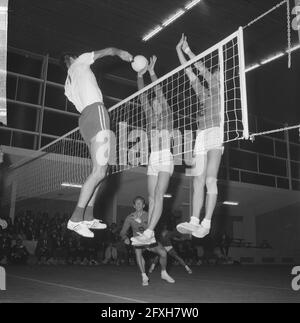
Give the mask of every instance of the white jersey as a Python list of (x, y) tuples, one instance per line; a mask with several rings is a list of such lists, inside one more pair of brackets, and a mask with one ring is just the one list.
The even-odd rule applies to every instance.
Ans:
[(99, 102), (103, 102), (103, 96), (101, 91), (97, 83), (95, 76), (90, 67), (94, 62), (94, 52), (81, 54), (73, 63), (68, 70), (68, 75), (67, 79), (65, 83), (65, 94), (68, 99), (74, 104), (76, 108), (80, 113), (88, 106), (94, 103)]

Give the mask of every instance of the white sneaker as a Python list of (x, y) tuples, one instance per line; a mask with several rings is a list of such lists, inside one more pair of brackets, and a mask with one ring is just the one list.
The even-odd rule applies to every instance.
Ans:
[(185, 268), (188, 273), (188, 274), (192, 274), (192, 271), (190, 267), (189, 266), (185, 266)]
[(195, 231), (199, 229), (200, 225), (198, 224), (193, 224), (190, 222), (186, 222), (178, 224), (176, 228), (178, 232), (180, 232), (182, 234), (191, 234)]
[(198, 229), (192, 232), (192, 235), (197, 238), (203, 238), (209, 234), (210, 230), (211, 229), (206, 228), (201, 225), (200, 225)]
[(167, 272), (162, 272), (161, 275), (161, 279), (162, 279), (168, 282), (169, 283), (175, 283), (175, 280), (171, 277), (169, 276)]
[(150, 232), (146, 230), (144, 233), (139, 235), (140, 236), (132, 237), (131, 239), (133, 247), (134, 246), (139, 246), (155, 244), (156, 242), (155, 236), (154, 235), (154, 231)]
[(88, 229), (92, 229), (97, 230), (106, 229), (107, 227), (107, 225), (103, 223), (101, 223), (103, 222), (97, 219), (93, 219), (92, 221), (84, 221), (84, 223), (87, 227)]
[(80, 235), (84, 237), (91, 238), (95, 237), (94, 236), (94, 233), (91, 231), (89, 229), (85, 223), (83, 222), (74, 222), (70, 220), (69, 219), (67, 226), (68, 229), (75, 232)]

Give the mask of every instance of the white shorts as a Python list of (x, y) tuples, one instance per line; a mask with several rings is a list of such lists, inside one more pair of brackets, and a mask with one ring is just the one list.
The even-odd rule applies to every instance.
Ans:
[(223, 149), (223, 131), (221, 127), (214, 127), (199, 131), (198, 132), (194, 149), (194, 155), (203, 154), (207, 154), (208, 151), (218, 149)]
[(194, 151), (193, 163), (192, 168), (187, 170), (186, 175), (196, 177), (202, 175), (206, 169), (207, 165), (207, 153), (212, 150), (221, 150), (223, 155), (224, 150), (222, 137), (223, 139), (222, 129), (219, 127), (214, 127), (198, 132), (196, 141)]
[(150, 154), (149, 162), (147, 175), (150, 176), (158, 176), (160, 172), (166, 172), (171, 174), (169, 175), (172, 175), (174, 171), (174, 162), (172, 153), (168, 150), (164, 150), (160, 151), (157, 151)]

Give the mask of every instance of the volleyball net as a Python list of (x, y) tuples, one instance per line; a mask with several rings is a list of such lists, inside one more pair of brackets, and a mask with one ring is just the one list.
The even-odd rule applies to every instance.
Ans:
[[(173, 154), (176, 165), (188, 164), (193, 157), (195, 140), (199, 131), (204, 132), (212, 128), (218, 129), (220, 139), (222, 143), (249, 138), (244, 53), (243, 30), (241, 28), (233, 34), (181, 66), (109, 109), (111, 125), (110, 151), (109, 166), (109, 173), (113, 174), (143, 165), (147, 165), (153, 138), (149, 138), (149, 129), (160, 129), (165, 119), (169, 122), (167, 137), (162, 136), (159, 130), (158, 139), (165, 142)], [(42, 196), (46, 193), (59, 191), (66, 187), (81, 187), (92, 170), (92, 165), (88, 148), (84, 142), (78, 128), (35, 152), (32, 156), (13, 165), (9, 176), (8, 185), (15, 185), (17, 199), (23, 199), (33, 197)], [(147, 109), (153, 111), (152, 107), (155, 99), (164, 109), (160, 119), (147, 113)], [(200, 149), (209, 150), (211, 143), (209, 134), (202, 142)]]

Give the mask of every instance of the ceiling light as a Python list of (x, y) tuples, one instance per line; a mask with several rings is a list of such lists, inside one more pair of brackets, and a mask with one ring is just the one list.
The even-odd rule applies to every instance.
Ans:
[(225, 201), (222, 203), (225, 205), (234, 206), (238, 206), (239, 204), (239, 202)]
[(173, 22), (185, 13), (185, 11), (181, 9), (180, 10), (165, 21), (161, 24), (165, 27), (172, 23)]
[(78, 184), (66, 183), (62, 183), (61, 186), (63, 187), (78, 188), (82, 188), (82, 185)]
[(161, 26), (157, 26), (157, 27), (146, 35), (145, 36), (143, 39), (143, 41), (147, 41), (163, 29)]
[(259, 67), (260, 66), (262, 65), (259, 64), (255, 64), (249, 67), (245, 70), (246, 73), (251, 71)]
[(201, 0), (194, 0), (190, 2), (185, 6), (186, 7), (180, 9), (174, 14), (150, 31), (144, 36), (142, 40), (145, 42), (152, 38), (153, 37), (166, 27), (176, 20), (188, 11), (198, 4)]
[(199, 3), (201, 0), (195, 0), (191, 2), (184, 7), (186, 8), (184, 9), (189, 10)]
[(269, 58), (261, 62), (262, 65), (264, 65), (277, 59), (283, 56), (284, 56), (285, 53), (281, 52), (283, 53), (276, 54), (276, 55)]

